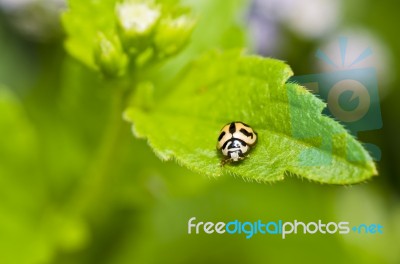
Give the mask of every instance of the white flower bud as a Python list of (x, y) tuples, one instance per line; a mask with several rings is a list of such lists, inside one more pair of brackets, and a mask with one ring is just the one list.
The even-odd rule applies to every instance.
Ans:
[(161, 20), (156, 31), (155, 38), (155, 44), (157, 51), (161, 57), (169, 56), (174, 54), (180, 51), (188, 41), (195, 24), (193, 19), (187, 15), (181, 15), (181, 16), (174, 18), (169, 17)]
[(118, 20), (123, 29), (129, 32), (138, 34), (142, 34), (146, 33), (154, 27), (156, 23), (160, 16), (160, 12), (158, 8), (153, 8), (148, 5), (149, 4), (143, 3), (126, 2), (117, 6), (117, 14)]
[(134, 1), (132, 2), (128, 1), (121, 4), (117, 5), (116, 12), (117, 20), (119, 28), (119, 31), (123, 45), (130, 53), (138, 53), (144, 50), (150, 41), (150, 36), (156, 26), (161, 14), (159, 7), (148, 1)]

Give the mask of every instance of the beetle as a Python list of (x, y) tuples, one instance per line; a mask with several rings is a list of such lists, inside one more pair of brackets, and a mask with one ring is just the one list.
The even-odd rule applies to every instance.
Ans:
[(217, 148), (222, 154), (225, 158), (221, 161), (221, 165), (232, 162), (238, 162), (246, 158), (249, 152), (255, 145), (257, 143), (258, 135), (250, 126), (242, 122), (237, 121), (235, 122), (231, 122), (225, 125), (221, 130), (218, 139)]

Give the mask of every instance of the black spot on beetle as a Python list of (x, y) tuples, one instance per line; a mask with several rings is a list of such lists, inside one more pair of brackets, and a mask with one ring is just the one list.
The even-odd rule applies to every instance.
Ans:
[(227, 141), (222, 145), (222, 149), (225, 149), (228, 143), (232, 141), (230, 140)]
[(236, 130), (235, 124), (236, 123), (232, 122), (229, 127), (229, 133), (233, 134)]
[(226, 132), (224, 131), (219, 135), (218, 140), (218, 141), (222, 141), (220, 140), (225, 136)]
[(253, 138), (253, 133), (247, 131), (246, 129), (242, 128), (240, 130), (241, 134), (242, 132), (245, 136)]

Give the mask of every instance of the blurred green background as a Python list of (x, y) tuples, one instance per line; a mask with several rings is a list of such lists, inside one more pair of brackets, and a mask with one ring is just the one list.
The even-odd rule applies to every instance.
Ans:
[[(400, 136), (400, 90), (397, 86), (399, 73), (400, 39), (396, 29), (399, 4), (393, 0), (382, 1), (364, 0), (345, 1), (325, 0), (232, 0), (228, 1), (188, 0), (182, 2), (192, 8), (199, 19), (190, 44), (183, 52), (153, 73), (153, 81), (161, 83), (171, 78), (188, 61), (207, 49), (245, 47), (250, 52), (286, 60), (297, 75), (316, 73), (332, 70), (314, 57), (316, 50), (321, 49), (334, 58), (340, 57), (334, 53), (339, 35), (347, 37), (355, 55), (370, 46), (375, 53), (360, 66), (377, 68), (383, 123), (383, 129), (360, 133), (360, 140), (378, 145), (382, 151), (382, 160), (377, 163), (380, 175), (365, 183), (352, 186), (335, 186), (323, 185), (288, 176), (284, 181), (273, 184), (263, 184), (230, 177), (214, 179), (197, 175), (171, 162), (161, 162), (143, 140), (134, 139), (129, 124), (120, 120), (115, 141), (105, 137), (112, 103), (112, 85), (71, 58), (63, 49), (64, 36), (59, 21), (59, 14), (66, 6), (62, 0), (0, 0), (0, 264), (57, 263), (288, 263), (298, 262), (317, 263), (400, 263)], [(187, 221), (194, 216), (200, 221), (278, 221), (346, 221), (357, 224), (380, 224), (384, 226), (384, 235), (343, 235), (293, 235), (282, 241), (281, 236), (259, 235), (247, 240), (243, 235), (187, 235)]]

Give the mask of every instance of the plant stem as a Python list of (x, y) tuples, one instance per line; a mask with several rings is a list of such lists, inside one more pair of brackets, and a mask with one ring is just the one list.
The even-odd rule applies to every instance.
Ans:
[(107, 124), (105, 127), (99, 146), (93, 158), (93, 162), (89, 166), (87, 173), (82, 180), (75, 197), (72, 202), (73, 210), (79, 213), (85, 213), (96, 206), (97, 202), (100, 201), (106, 189), (108, 181), (113, 174), (112, 169), (114, 157), (118, 148), (118, 141), (121, 133), (121, 129), (123, 124), (122, 113), (124, 105), (124, 95), (126, 90), (122, 88), (121, 82), (117, 87), (108, 87), (115, 90), (112, 95), (112, 101), (110, 106), (109, 117)]

